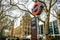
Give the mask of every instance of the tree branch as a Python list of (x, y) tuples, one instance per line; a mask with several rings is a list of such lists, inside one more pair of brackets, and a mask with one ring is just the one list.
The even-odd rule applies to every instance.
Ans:
[(53, 9), (56, 13), (57, 14), (56, 8), (55, 10), (53, 7)]
[(38, 20), (39, 20), (44, 23), (46, 22), (44, 21), (38, 16)]
[(52, 15), (56, 18), (58, 19), (58, 17), (51, 13), (51, 15)]
[[(15, 6), (20, 10), (27, 12), (28, 12), (32, 15), (35, 16), (23, 5), (27, 10), (22, 9), (17, 5), (11, 4), (9, 5)], [(20, 3), (20, 5), (21, 5), (21, 4)]]
[(44, 8), (45, 12), (49, 11), (47, 9), (47, 6), (45, 2), (43, 1), (37, 0), (40, 2), (44, 4), (45, 10)]
[(54, 6), (57, 1), (58, 0), (54, 0), (56, 1), (50, 6), (53, 7)]
[[(21, 4), (17, 4), (20, 5), (24, 6), (27, 10), (21, 9), (19, 6), (11, 4), (9, 5), (15, 6), (20, 10), (27, 12), (28, 12), (32, 15), (35, 16), (29, 11), (30, 10), (26, 8), (25, 5)], [(38, 19), (44, 23), (45, 23), (42, 19), (38, 17)], [(46, 7), (47, 7), (45, 3), (44, 3)]]
[(52, 0), (50, 0), (49, 7), (49, 12), (51, 9)]

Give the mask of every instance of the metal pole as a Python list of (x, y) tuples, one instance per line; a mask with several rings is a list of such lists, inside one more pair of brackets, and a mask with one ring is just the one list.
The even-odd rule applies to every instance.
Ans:
[(34, 16), (36, 17), (36, 21), (37, 27), (37, 38), (38, 40), (39, 32), (39, 26), (38, 15)]
[(32, 19), (32, 23), (31, 32), (31, 40), (37, 40), (37, 26), (36, 21), (36, 17), (35, 15)]

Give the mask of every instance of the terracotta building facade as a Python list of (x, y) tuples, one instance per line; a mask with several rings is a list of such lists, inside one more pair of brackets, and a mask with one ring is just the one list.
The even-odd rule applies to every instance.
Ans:
[(30, 17), (29, 13), (25, 13), (23, 17), (22, 15), (22, 19), (20, 21), (20, 26), (14, 29), (14, 36), (17, 37), (21, 38), (25, 38), (29, 35), (31, 35), (31, 15)]

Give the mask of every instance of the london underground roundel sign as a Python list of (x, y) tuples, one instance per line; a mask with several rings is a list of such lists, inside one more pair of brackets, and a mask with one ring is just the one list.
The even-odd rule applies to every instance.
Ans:
[(40, 10), (41, 3), (39, 2), (35, 2), (35, 3), (32, 9), (32, 14), (34, 15), (38, 15)]

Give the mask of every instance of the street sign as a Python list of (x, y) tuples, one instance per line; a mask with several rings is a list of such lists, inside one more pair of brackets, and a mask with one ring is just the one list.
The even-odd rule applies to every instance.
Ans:
[(35, 15), (39, 15), (39, 11), (41, 11), (41, 6), (43, 5), (39, 2), (35, 2), (35, 3), (32, 9), (32, 14)]
[(40, 8), (41, 4), (37, 4), (39, 5), (36, 5), (32, 11), (33, 12), (37, 11), (38, 8)]
[(32, 23), (31, 21), (32, 28), (35, 24), (36, 27), (36, 18), (34, 18), (36, 17), (32, 18)]

